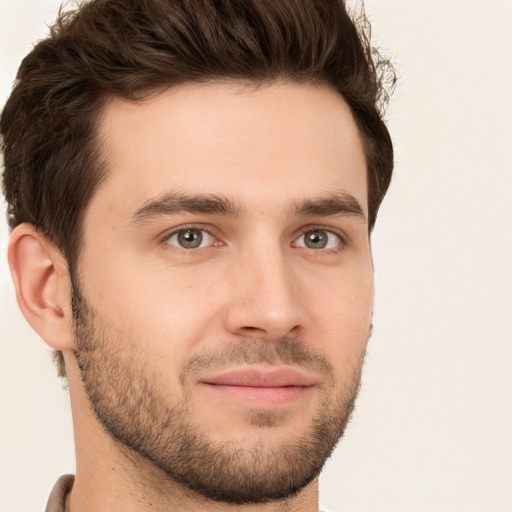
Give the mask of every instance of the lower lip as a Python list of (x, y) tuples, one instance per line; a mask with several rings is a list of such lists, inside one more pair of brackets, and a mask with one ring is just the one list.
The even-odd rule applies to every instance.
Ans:
[(227, 398), (251, 404), (257, 406), (279, 406), (291, 404), (303, 398), (312, 388), (312, 386), (297, 386), (275, 387), (260, 387), (212, 384), (204, 384), (211, 390)]

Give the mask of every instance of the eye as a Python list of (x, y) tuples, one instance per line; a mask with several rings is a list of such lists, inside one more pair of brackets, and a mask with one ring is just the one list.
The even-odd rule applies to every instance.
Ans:
[(324, 249), (333, 249), (339, 246), (342, 242), (341, 238), (333, 232), (321, 229), (312, 229), (302, 234), (295, 243), (296, 246), (319, 250)]
[(202, 248), (212, 245), (215, 241), (215, 239), (211, 234), (206, 231), (201, 229), (187, 228), (172, 233), (166, 240), (167, 243), (182, 249), (189, 249), (187, 250)]

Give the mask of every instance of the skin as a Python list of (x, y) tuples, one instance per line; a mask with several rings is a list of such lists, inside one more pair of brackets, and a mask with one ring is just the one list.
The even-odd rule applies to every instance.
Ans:
[[(181, 407), (189, 425), (199, 428), (215, 444), (229, 443), (246, 453), (258, 447), (262, 457), (269, 458), (286, 443), (307, 439), (320, 408), (356, 394), (370, 327), (373, 298), (373, 272), (367, 224), (367, 191), (365, 158), (356, 124), (344, 100), (330, 88), (282, 83), (257, 88), (230, 82), (179, 86), (137, 103), (112, 98), (107, 104), (98, 129), (108, 172), (91, 201), (84, 218), (84, 244), (77, 269), (80, 291), (95, 313), (94, 320), (115, 342), (107, 354), (121, 369), (130, 364), (148, 370), (155, 393), (169, 407)], [(65, 263), (57, 249), (29, 226), (19, 226), (12, 235), (9, 255), (20, 306), (26, 317), (51, 347), (63, 350), (67, 368), (75, 432), (77, 466), (76, 481), (68, 503), (71, 511), (225, 510), (233, 506), (207, 499), (168, 478), (158, 467), (126, 449), (105, 432), (92, 410), (76, 360), (70, 301), (71, 286)], [(204, 381), (233, 367), (246, 369), (248, 364), (226, 358), (236, 345), (256, 347), (259, 359), (251, 367), (264, 372), (272, 368), (292, 367), (313, 382), (298, 398), (288, 399), (277, 391), (235, 394), (206, 385)], [(178, 192), (185, 197), (205, 196), (227, 198), (236, 208), (233, 213), (162, 211), (161, 198)], [(236, 510), (318, 510), (318, 483), (316, 478), (294, 496), (278, 502), (235, 506)], [(299, 361), (270, 363), (259, 356), (264, 353), (275, 354), (280, 339), (295, 342), (326, 364), (329, 371)], [(178, 235), (187, 227), (202, 231), (203, 245), (194, 249), (180, 248)], [(191, 359), (213, 355), (219, 358), (215, 365), (202, 365), (196, 373), (188, 371)], [(327, 247), (307, 247), (304, 233), (328, 237)], [(323, 199), (324, 211), (297, 207)], [(344, 200), (345, 211), (333, 211), (333, 195)], [(113, 368), (111, 388), (119, 381)], [(249, 467), (250, 457), (240, 459)]]

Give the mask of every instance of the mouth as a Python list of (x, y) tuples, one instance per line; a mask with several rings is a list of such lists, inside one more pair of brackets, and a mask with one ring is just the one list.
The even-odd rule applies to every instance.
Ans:
[(317, 380), (299, 371), (289, 368), (252, 368), (245, 368), (233, 369), (214, 376), (205, 378), (199, 383), (214, 393), (227, 399), (261, 407), (277, 407), (291, 404), (304, 398), (317, 384)]

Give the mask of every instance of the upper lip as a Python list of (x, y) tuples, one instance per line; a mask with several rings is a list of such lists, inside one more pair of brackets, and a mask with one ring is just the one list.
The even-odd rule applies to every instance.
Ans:
[(208, 384), (232, 386), (261, 387), (269, 388), (276, 387), (287, 387), (294, 386), (307, 387), (315, 385), (317, 380), (296, 369), (290, 368), (252, 368), (241, 368), (231, 369), (215, 375), (201, 379), (201, 382)]

